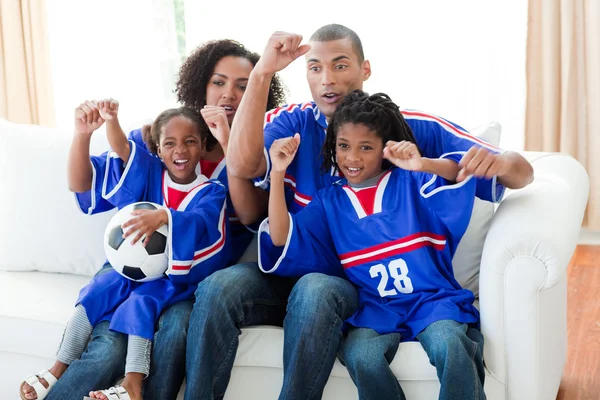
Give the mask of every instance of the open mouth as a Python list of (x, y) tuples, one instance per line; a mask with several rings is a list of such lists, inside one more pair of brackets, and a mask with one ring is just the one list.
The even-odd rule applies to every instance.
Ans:
[(344, 175), (347, 177), (355, 177), (359, 175), (363, 168), (350, 167), (346, 167), (345, 169), (344, 167)]
[(326, 92), (321, 96), (326, 103), (331, 104), (338, 102), (341, 98), (342, 97), (340, 94), (332, 92)]
[(221, 107), (226, 111), (226, 115), (229, 116), (235, 114), (236, 111), (234, 107), (233, 106), (228, 104), (220, 105), (220, 107)]
[(173, 162), (177, 170), (184, 170), (189, 161), (188, 159), (177, 159), (179, 160), (174, 160)]

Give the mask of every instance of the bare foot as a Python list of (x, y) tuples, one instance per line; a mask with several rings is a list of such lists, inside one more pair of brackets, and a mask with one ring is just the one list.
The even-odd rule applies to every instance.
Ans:
[[(142, 383), (145, 375), (140, 373), (128, 373), (123, 381), (121, 385), (127, 392), (131, 400), (142, 400)], [(89, 393), (89, 397), (93, 399), (108, 400), (108, 397), (101, 392), (103, 391), (94, 391)]]
[[(38, 398), (37, 394), (34, 388), (24, 381), (21, 389), (22, 397), (28, 400), (34, 400)], [(66, 370), (69, 365), (56, 361), (54, 365), (48, 370), (52, 375), (59, 379)], [(44, 379), (38, 376), (40, 383), (47, 389), (49, 385), (48, 382)]]

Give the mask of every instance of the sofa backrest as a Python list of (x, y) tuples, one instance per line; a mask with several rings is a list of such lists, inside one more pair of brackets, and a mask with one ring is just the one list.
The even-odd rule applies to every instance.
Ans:
[[(68, 273), (91, 276), (100, 268), (105, 259), (102, 242), (105, 227), (114, 211), (92, 216), (82, 215), (75, 203), (74, 195), (68, 191), (66, 178), (68, 153), (73, 134), (65, 131), (37, 126), (14, 124), (0, 119), (0, 220), (0, 270), (19, 271), (37, 271)], [(479, 266), (484, 242), (494, 211), (494, 204), (476, 200), (470, 225), (457, 250), (453, 263), (457, 280), (465, 287), (478, 294)], [(471, 132), (496, 146), (499, 142), (501, 126), (494, 122), (475, 129)], [(109, 149), (103, 129), (98, 130), (92, 137), (91, 154), (99, 154)]]

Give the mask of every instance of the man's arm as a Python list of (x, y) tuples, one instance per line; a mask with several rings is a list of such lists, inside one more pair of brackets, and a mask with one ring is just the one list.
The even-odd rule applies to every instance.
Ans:
[(242, 178), (251, 179), (264, 175), (266, 171), (266, 162), (263, 151), (264, 145), (264, 132), (263, 128), (264, 116), (266, 110), (271, 80), (275, 73), (285, 68), (294, 60), (307, 52), (311, 48), (307, 45), (300, 45), (302, 39), (300, 35), (282, 32), (275, 32), (269, 40), (263, 54), (250, 75), (249, 81), (232, 126), (229, 141), (229, 155), (226, 162), (228, 170), (231, 175)]

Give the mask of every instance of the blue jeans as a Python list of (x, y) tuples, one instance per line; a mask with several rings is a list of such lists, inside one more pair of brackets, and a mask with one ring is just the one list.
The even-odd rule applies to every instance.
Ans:
[(199, 399), (222, 399), (226, 391), (239, 341), (240, 328), (263, 324), (284, 326), (284, 380), (280, 399), (320, 399), (334, 362), (337, 349), (342, 336), (341, 327), (344, 320), (357, 309), (357, 293), (353, 286), (345, 280), (320, 274), (309, 274), (297, 280), (263, 274), (254, 262), (236, 265), (212, 274), (200, 284), (197, 290), (188, 333), (186, 369), (187, 373), (186, 400)]
[[(71, 363), (66, 371), (49, 393), (46, 399), (51, 400), (62, 400), (87, 396), (90, 391), (106, 389), (114, 385), (124, 374), (127, 349), (127, 335), (115, 332), (109, 330), (109, 321), (98, 323), (93, 329), (91, 340), (81, 358)], [(185, 365), (185, 358), (186, 332), (193, 302), (191, 300), (177, 303), (164, 310), (159, 320), (154, 339), (150, 373), (149, 377), (145, 380), (144, 399), (148, 400), (157, 399), (175, 399), (183, 380)], [(98, 275), (113, 268), (109, 266), (99, 270)]]
[[(484, 380), (483, 351), (483, 337), (478, 330), (451, 320), (442, 320), (433, 323), (420, 333), (417, 337), (428, 355), (431, 364), (435, 366), (441, 385), (439, 400), (480, 400), (486, 398), (483, 389)], [(399, 346), (400, 334), (380, 335), (373, 330), (365, 328), (351, 328), (340, 348), (339, 358), (347, 367), (350, 374), (358, 389), (360, 400), (375, 399), (406, 399), (397, 380), (389, 366)]]

